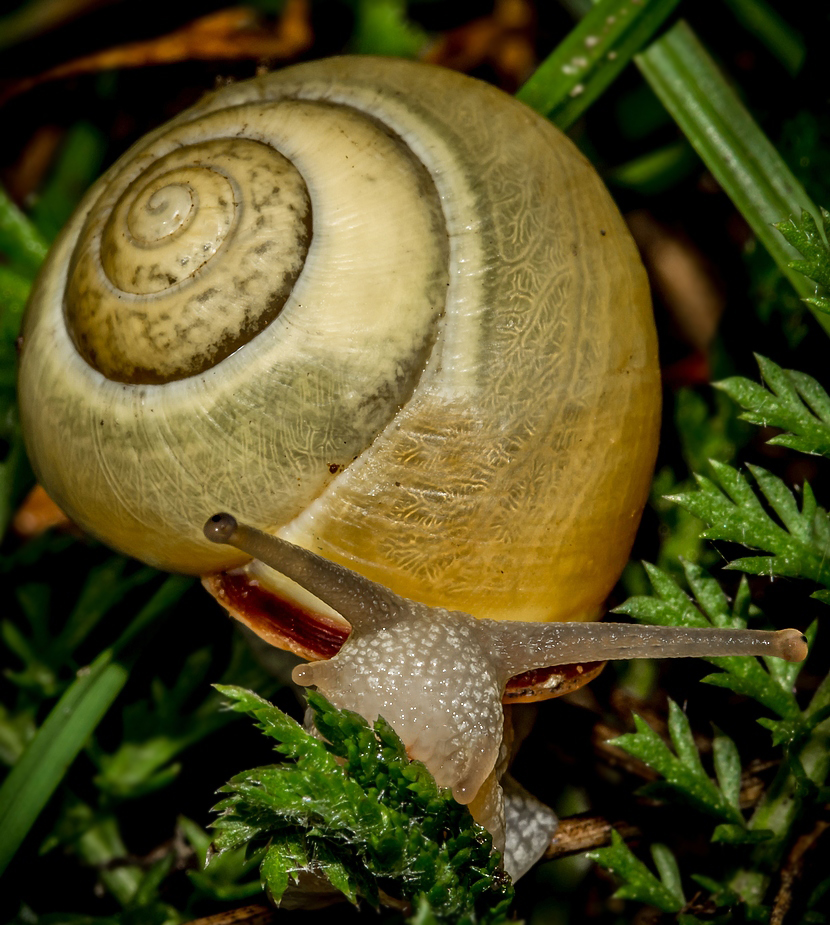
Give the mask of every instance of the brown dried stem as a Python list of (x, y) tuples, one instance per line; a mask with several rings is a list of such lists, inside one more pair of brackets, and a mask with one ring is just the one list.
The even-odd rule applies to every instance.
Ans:
[(192, 920), (191, 925), (270, 925), (274, 920), (275, 912), (274, 908), (263, 903), (246, 906), (222, 912), (214, 915)]
[(802, 873), (806, 854), (814, 847), (824, 833), (830, 826), (830, 822), (823, 820), (819, 820), (810, 832), (802, 835), (795, 842), (782, 869), (779, 889), (774, 902), (769, 925), (782, 925), (793, 901), (795, 885)]

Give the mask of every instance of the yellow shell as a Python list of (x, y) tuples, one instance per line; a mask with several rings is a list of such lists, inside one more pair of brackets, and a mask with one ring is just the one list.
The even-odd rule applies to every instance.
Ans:
[[(94, 186), (60, 238), (39, 278), (24, 325), (19, 390), (26, 441), (37, 475), (57, 503), (83, 528), (120, 550), (166, 569), (204, 574), (241, 565), (240, 556), (203, 539), (204, 518), (219, 509), (353, 568), (405, 597), (482, 617), (539, 621), (593, 618), (625, 563), (644, 503), (656, 451), (660, 404), (656, 341), (646, 276), (624, 223), (594, 170), (560, 131), (491, 86), (446, 70), (390, 59), (342, 58), (304, 64), (220, 90), (137, 144)], [(248, 577), (272, 582), (288, 599), (300, 592), (255, 562)]]

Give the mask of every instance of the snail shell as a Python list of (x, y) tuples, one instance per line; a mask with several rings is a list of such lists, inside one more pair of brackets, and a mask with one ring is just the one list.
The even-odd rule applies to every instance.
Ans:
[[(593, 618), (625, 563), (644, 502), (656, 451), (660, 402), (656, 342), (646, 277), (624, 223), (594, 170), (557, 129), (496, 89), (453, 72), (394, 59), (342, 58), (304, 64), (218, 91), (132, 147), (90, 191), (54, 248), (36, 287), (23, 331), (20, 390), (26, 441), (38, 477), (59, 505), (83, 528), (122, 551), (169, 570), (216, 575), (246, 561), (236, 550), (209, 545), (200, 532), (204, 515), (226, 508), (253, 525), (343, 563), (408, 598), (493, 619), (540, 621)], [(243, 574), (247, 589), (265, 586), (337, 628), (339, 616), (263, 565), (253, 562)], [(220, 575), (209, 581), (220, 598), (227, 591)], [(311, 656), (315, 648), (305, 640), (293, 647)]]

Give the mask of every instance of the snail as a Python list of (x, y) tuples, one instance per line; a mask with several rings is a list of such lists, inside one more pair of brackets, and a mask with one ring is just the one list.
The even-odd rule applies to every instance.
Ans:
[(656, 452), (660, 405), (656, 339), (646, 276), (621, 217), (592, 167), (554, 127), (496, 88), (441, 68), (391, 59), (345, 58), (308, 63), (222, 89), (137, 143), (92, 187), (56, 243), (35, 286), (23, 326), (19, 386), (25, 440), (38, 479), (76, 523), (111, 546), (161, 568), (197, 574), (225, 608), (267, 640), (311, 660), (294, 677), (371, 719), (382, 712), (409, 748), (491, 830), (513, 876), (538, 857), (555, 822), (525, 794), (499, 784), (507, 760), (501, 701), (549, 697), (594, 676), (604, 658), (757, 652), (803, 658), (801, 634), (708, 633), (580, 622), (596, 619), (628, 556), (646, 497)]

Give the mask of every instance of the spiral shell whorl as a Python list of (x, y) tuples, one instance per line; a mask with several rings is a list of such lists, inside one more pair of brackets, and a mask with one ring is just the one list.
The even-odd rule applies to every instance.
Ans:
[(136, 161), (142, 172), (128, 169), (116, 176), (94, 208), (78, 244), (70, 273), (65, 306), (68, 330), (80, 354), (108, 379), (133, 383), (162, 383), (202, 373), (252, 339), (280, 313), (303, 268), (311, 237), (311, 207), (305, 182), (289, 161), (273, 148), (247, 139), (201, 140), (162, 154), (184, 132), (165, 137)]

